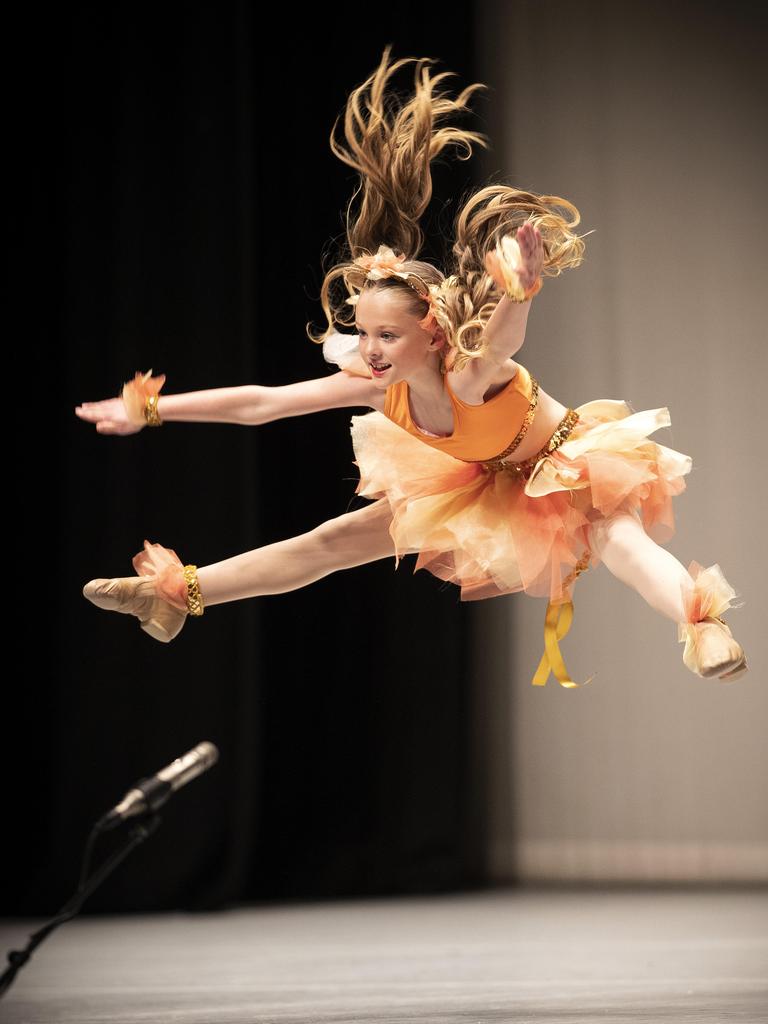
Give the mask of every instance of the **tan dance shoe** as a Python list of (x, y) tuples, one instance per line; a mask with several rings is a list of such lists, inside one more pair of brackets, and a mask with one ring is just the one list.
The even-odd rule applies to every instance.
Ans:
[(707, 617), (702, 621), (692, 624), (695, 635), (694, 641), (686, 646), (683, 656), (684, 663), (692, 671), (704, 678), (717, 677), (724, 680), (730, 681), (740, 676), (748, 670), (745, 654), (742, 647), (733, 637), (729, 626), (720, 617)]
[(203, 614), (203, 602), (194, 565), (184, 565), (173, 550), (144, 540), (144, 549), (133, 558), (132, 563), (138, 575), (133, 577), (92, 580), (83, 587), (83, 595), (98, 607), (136, 616), (139, 620), (141, 629), (160, 642), (169, 642), (176, 637), (183, 627), (188, 614), (198, 616)]
[(158, 641), (169, 642), (176, 637), (184, 625), (187, 614), (170, 604), (158, 594), (155, 578), (150, 576), (134, 576), (136, 577), (91, 580), (83, 589), (83, 595), (99, 608), (135, 615), (139, 620), (141, 629)]

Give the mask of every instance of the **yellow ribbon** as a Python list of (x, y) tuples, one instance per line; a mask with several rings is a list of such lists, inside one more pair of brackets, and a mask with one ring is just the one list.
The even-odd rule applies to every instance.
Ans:
[(545, 649), (531, 685), (545, 686), (551, 671), (562, 687), (573, 688), (586, 685), (595, 677), (595, 673), (583, 683), (577, 683), (570, 678), (557, 642), (566, 636), (571, 627), (573, 616), (573, 602), (569, 601), (555, 605), (550, 601), (547, 606), (544, 635), (545, 641)]

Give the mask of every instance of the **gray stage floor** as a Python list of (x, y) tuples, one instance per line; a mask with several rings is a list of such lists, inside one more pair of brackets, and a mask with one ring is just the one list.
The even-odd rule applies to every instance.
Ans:
[[(444, 1024), (494, 1022), (569, 1024), (634, 1022), (711, 1024), (768, 1022), (768, 892), (764, 889), (577, 890), (528, 887), (440, 896), (245, 907), (217, 913), (77, 918), (46, 939), (0, 1004), (0, 1020), (13, 1024), (88, 1024), (92, 1022), (202, 1024), (352, 1022)], [(0, 954), (23, 946), (38, 920), (1, 921)]]

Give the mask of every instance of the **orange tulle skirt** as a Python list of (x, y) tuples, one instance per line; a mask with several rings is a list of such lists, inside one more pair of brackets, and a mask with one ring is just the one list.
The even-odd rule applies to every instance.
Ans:
[(544, 654), (533, 684), (544, 684), (551, 669), (563, 686), (576, 686), (565, 670), (556, 642), (567, 633), (573, 613), (572, 588), (578, 574), (601, 560), (590, 544), (589, 528), (594, 519), (627, 510), (639, 517), (648, 535), (660, 544), (670, 540), (675, 530), (672, 498), (685, 490), (685, 476), (693, 467), (690, 457), (650, 440), (649, 435), (671, 423), (668, 408), (635, 412), (627, 402), (601, 399), (576, 407), (578, 419), (557, 449), (528, 461), (524, 471), (489, 469), (481, 463), (467, 463), (421, 441), (377, 411), (351, 418), (351, 435), (360, 478), (356, 493), (374, 499), (386, 496), (394, 513), (390, 529), (397, 565), (404, 554), (418, 554), (414, 572), (424, 568), (437, 577), (460, 587), (462, 602), (522, 591), (548, 600)]

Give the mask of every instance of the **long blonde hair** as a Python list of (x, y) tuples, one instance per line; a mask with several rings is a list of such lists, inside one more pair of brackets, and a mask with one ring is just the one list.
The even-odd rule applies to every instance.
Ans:
[[(444, 330), (448, 348), (443, 350), (443, 366), (459, 370), (471, 359), (484, 355), (484, 328), (502, 294), (485, 269), (484, 258), (505, 234), (511, 234), (527, 220), (540, 228), (545, 248), (543, 275), (558, 276), (565, 268), (578, 266), (583, 259), (584, 241), (570, 230), (580, 222), (580, 214), (572, 203), (557, 196), (538, 195), (502, 184), (486, 186), (473, 194), (456, 216), (449, 275), (418, 257), (425, 239), (419, 222), (432, 196), (431, 162), (450, 144), (464, 148), (464, 161), (472, 155), (472, 143), (488, 146), (488, 136), (449, 125), (438, 128), (438, 121), (451, 114), (468, 110), (467, 101), (475, 91), (488, 87), (482, 83), (471, 84), (454, 99), (435, 87), (453, 71), (430, 76), (431, 58), (404, 58), (390, 63), (391, 44), (385, 47), (379, 66), (347, 99), (343, 123), (346, 147), (336, 140), (338, 117), (329, 136), (333, 153), (358, 172), (360, 181), (347, 207), (345, 257), (324, 274), (320, 297), (328, 327), (317, 336), (307, 323), (308, 338), (319, 345), (339, 326), (354, 325), (354, 305), (362, 290), (396, 289), (407, 311), (422, 320), (430, 308), (425, 300), (399, 276), (370, 280), (365, 269), (353, 262), (361, 256), (372, 255), (384, 244), (405, 258), (399, 269), (417, 276), (433, 289), (435, 322)], [(416, 62), (414, 94), (404, 102), (386, 86), (399, 67)]]

